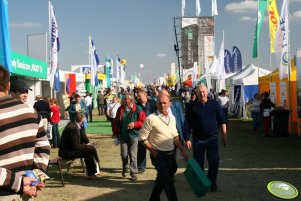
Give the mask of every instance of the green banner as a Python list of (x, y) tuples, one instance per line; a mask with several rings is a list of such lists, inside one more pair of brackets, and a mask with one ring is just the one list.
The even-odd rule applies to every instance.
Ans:
[(262, 25), (262, 24), (267, 7), (267, 0), (257, 0), (259, 1), (258, 16), (256, 26), (254, 38), (253, 47), (253, 58), (257, 58), (258, 56), (258, 43), (259, 35)]
[(22, 54), (15, 52), (11, 52), (12, 72), (13, 73), (15, 74), (28, 76), (37, 78), (41, 78), (46, 79), (47, 77), (47, 72), (48, 66), (46, 62), (36, 59), (32, 58)]

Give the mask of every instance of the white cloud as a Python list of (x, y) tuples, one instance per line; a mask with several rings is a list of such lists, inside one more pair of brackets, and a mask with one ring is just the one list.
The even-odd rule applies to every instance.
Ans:
[(292, 14), (293, 19), (301, 19), (301, 10), (297, 11)]
[(15, 28), (28, 28), (37, 27), (41, 26), (41, 23), (27, 22), (23, 22), (25, 23), (12, 23), (11, 22), (10, 27)]
[(251, 0), (244, 0), (246, 1), (242, 1), (237, 3), (236, 2), (234, 3), (230, 3), (225, 6), (225, 10), (237, 13), (241, 13), (257, 11), (257, 1)]
[(164, 53), (159, 53), (158, 52), (157, 57), (163, 58), (161, 57), (165, 57), (168, 56)]
[(240, 18), (239, 21), (250, 22), (256, 22), (256, 20), (258, 19), (254, 18), (248, 16), (244, 16)]

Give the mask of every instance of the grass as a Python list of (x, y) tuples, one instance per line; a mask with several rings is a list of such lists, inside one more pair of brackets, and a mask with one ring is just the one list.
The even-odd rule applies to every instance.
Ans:
[[(112, 134), (112, 132), (111, 123), (107, 121), (105, 116), (103, 114), (102, 116), (94, 115), (92, 120), (93, 120), (92, 122), (88, 122), (88, 127), (86, 129), (86, 133), (89, 134)], [(59, 129), (60, 135), (63, 131), (64, 127), (62, 127)]]

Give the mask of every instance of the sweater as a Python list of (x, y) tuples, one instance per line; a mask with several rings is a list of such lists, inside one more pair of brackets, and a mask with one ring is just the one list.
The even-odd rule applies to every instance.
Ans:
[(225, 120), (224, 113), (221, 107), (217, 101), (213, 100), (209, 100), (204, 104), (199, 101), (192, 102), (188, 107), (186, 111), (186, 118), (185, 120), (183, 133), (185, 141), (189, 140), (191, 130), (192, 130), (192, 134), (194, 138), (205, 140), (213, 137), (217, 137), (218, 131), (218, 125), (225, 124)]
[(169, 115), (169, 124), (164, 123), (157, 113), (153, 113), (147, 117), (145, 122), (142, 128), (140, 129), (139, 134), (139, 141), (147, 141), (151, 144), (154, 149), (161, 151), (170, 151), (174, 150), (175, 146), (174, 145), (174, 141), (178, 136), (178, 134), (176, 126), (176, 120), (174, 116), (173, 115)]
[(26, 170), (39, 169), (46, 173), (49, 160), (50, 149), (50, 145), (46, 135), (41, 117), (32, 107), (8, 96), (0, 97), (0, 196), (10, 195), (18, 193), (21, 189), (22, 176)]

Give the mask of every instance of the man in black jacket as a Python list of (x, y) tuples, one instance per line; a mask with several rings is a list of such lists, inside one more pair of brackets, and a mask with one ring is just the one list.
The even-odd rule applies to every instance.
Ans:
[(86, 164), (87, 174), (87, 179), (93, 180), (98, 178), (95, 176), (100, 174), (99, 169), (99, 160), (97, 152), (94, 146), (90, 144), (86, 134), (80, 133), (81, 126), (84, 121), (84, 114), (77, 112), (76, 113), (75, 121), (69, 122), (64, 129), (62, 134), (59, 149), (59, 156), (65, 159), (84, 158)]

